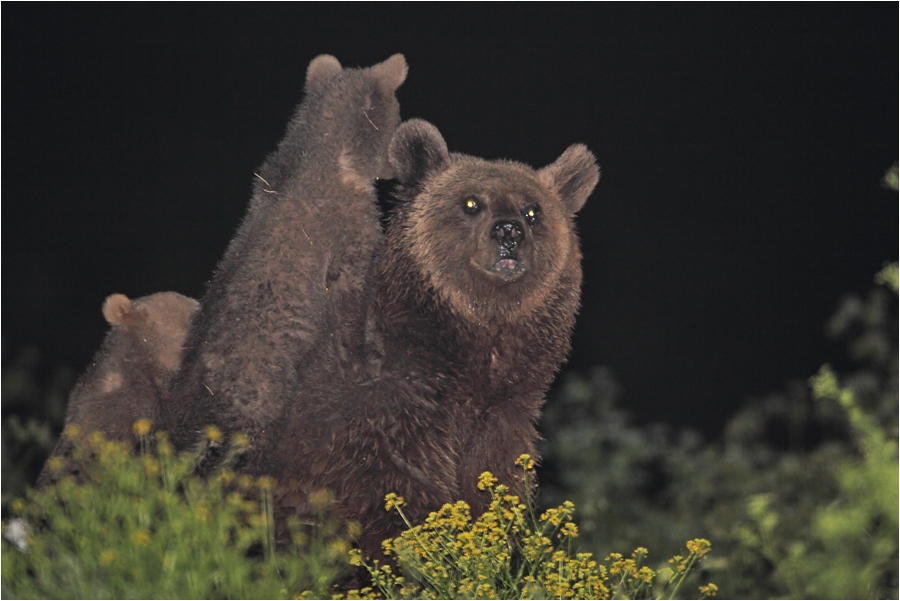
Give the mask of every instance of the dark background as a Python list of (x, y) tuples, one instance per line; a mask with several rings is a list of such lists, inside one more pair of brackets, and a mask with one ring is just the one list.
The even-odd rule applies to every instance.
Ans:
[(41, 348), (46, 362), (83, 369), (106, 332), (99, 305), (113, 291), (135, 297), (168, 289), (199, 297), (245, 210), (254, 171), (278, 142), (301, 93), (306, 66), (318, 53), (333, 53), (346, 66), (366, 66), (404, 52), (411, 71), (399, 94), (402, 116), (427, 118), (441, 129), (451, 150), (544, 166), (574, 142), (585, 142), (596, 154), (604, 174), (579, 218), (586, 282), (570, 368), (610, 365), (624, 388), (623, 403), (639, 420), (694, 426), (712, 435), (747, 397), (780, 389), (790, 377), (808, 377), (826, 360), (841, 365), (842, 345), (827, 341), (822, 327), (845, 291), (866, 292), (883, 261), (898, 258), (898, 199), (878, 182), (898, 155), (898, 4), (601, 5), (588, 8), (511, 3), (486, 9), (405, 5), (50, 5), (7, 3), (2, 10), (2, 330), (4, 361), (28, 343)]

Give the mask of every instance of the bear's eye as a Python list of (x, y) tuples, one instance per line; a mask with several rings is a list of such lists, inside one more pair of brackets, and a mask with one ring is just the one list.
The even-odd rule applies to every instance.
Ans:
[(536, 222), (540, 213), (539, 208), (535, 207), (529, 207), (524, 213), (525, 219), (529, 226), (533, 226)]
[(463, 201), (463, 205), (464, 211), (468, 214), (473, 215), (479, 212), (481, 207), (477, 199), (472, 197), (468, 197)]

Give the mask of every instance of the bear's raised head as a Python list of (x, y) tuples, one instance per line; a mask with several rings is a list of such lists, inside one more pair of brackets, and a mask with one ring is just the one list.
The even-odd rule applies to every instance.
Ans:
[(533, 319), (533, 312), (546, 306), (552, 295), (578, 293), (581, 279), (580, 252), (572, 218), (585, 202), (600, 178), (594, 156), (584, 145), (572, 145), (552, 164), (537, 170), (513, 161), (492, 161), (450, 152), (436, 127), (419, 119), (403, 123), (393, 137), (388, 153), (396, 178), (400, 182), (397, 230), (389, 236), (394, 247), (408, 251), (418, 273), (427, 275), (429, 287), (457, 314), (478, 325)]
[(337, 162), (343, 173), (365, 185), (376, 177), (390, 178), (392, 174), (387, 159), (387, 147), (392, 133), (399, 123), (399, 105), (394, 93), (407, 77), (408, 67), (403, 54), (395, 54), (386, 60), (369, 68), (344, 68), (335, 56), (319, 55), (307, 67), (304, 91), (305, 98), (298, 108), (277, 151), (271, 155), (260, 171), (262, 179), (256, 187), (271, 190), (288, 191), (292, 179), (310, 175), (307, 165)]

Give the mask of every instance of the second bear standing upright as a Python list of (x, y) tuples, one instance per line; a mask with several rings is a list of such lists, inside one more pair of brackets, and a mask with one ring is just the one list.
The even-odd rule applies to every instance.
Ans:
[(391, 175), (387, 159), (388, 143), (401, 118), (395, 92), (405, 79), (408, 65), (400, 54), (368, 69), (344, 69), (333, 56), (323, 55), (313, 60), (307, 69), (305, 95), (276, 151), (269, 157), (257, 175), (249, 211), (218, 266), (189, 333), (181, 369), (161, 403), (161, 424), (178, 448), (191, 447), (206, 424), (216, 424), (227, 433), (245, 432), (253, 445), (245, 459), (245, 468), (254, 473), (268, 473), (268, 452), (279, 440), (286, 408), (300, 393), (298, 371), (314, 369), (323, 347), (332, 344), (348, 369), (367, 363), (356, 356), (364, 353), (366, 299), (363, 294), (373, 259), (382, 243), (373, 180)]

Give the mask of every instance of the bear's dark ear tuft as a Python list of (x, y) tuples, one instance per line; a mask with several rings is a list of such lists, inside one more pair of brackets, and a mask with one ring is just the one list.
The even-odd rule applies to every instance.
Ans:
[(395, 91), (406, 79), (408, 72), (408, 66), (404, 56), (398, 53), (392, 56), (383, 62), (371, 67), (370, 71), (385, 87), (389, 91)]
[(112, 294), (106, 298), (102, 308), (102, 312), (107, 322), (112, 326), (118, 327), (134, 323), (139, 314), (143, 313), (145, 309), (140, 303), (133, 301), (123, 294)]
[(338, 59), (333, 56), (326, 54), (318, 56), (311, 61), (307, 69), (306, 76), (306, 88), (313, 88), (318, 86), (330, 79), (342, 71), (342, 67)]
[(415, 185), (421, 182), (431, 173), (441, 170), (446, 167), (450, 160), (446, 143), (437, 128), (428, 122), (420, 119), (412, 119), (401, 124), (394, 134), (389, 147), (389, 160), (397, 180), (406, 185)]
[(553, 163), (538, 171), (538, 176), (543, 183), (558, 193), (561, 199), (572, 214), (581, 208), (596, 186), (599, 180), (600, 172), (594, 156), (584, 144), (576, 144), (571, 146)]

